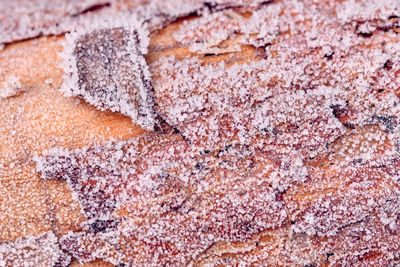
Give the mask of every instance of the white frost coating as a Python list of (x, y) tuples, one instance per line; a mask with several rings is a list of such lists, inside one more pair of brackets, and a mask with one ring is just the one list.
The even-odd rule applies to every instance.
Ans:
[[(139, 201), (131, 192), (137, 191), (145, 193), (155, 192), (155, 188), (159, 187), (164, 183), (162, 179), (156, 178), (165, 176), (165, 169), (179, 167), (179, 164), (174, 162), (174, 156), (175, 150), (151, 152), (151, 147), (146, 147), (139, 151), (139, 143), (146, 141), (138, 137), (127, 141), (109, 142), (100, 146), (90, 146), (70, 151), (60, 148), (55, 148), (45, 152), (46, 157), (35, 157), (36, 167), (37, 172), (41, 174), (42, 178), (49, 178), (65, 180), (74, 191), (74, 195), (80, 202), (82, 211), (89, 219), (100, 216), (107, 217), (114, 211), (114, 205), (118, 207), (128, 201)], [(146, 172), (142, 173), (138, 161), (139, 153), (141, 153), (141, 159), (147, 166)], [(184, 147), (181, 141), (177, 140), (174, 145), (179, 153), (184, 153)], [(85, 188), (80, 187), (87, 181), (91, 181), (97, 186)], [(109, 202), (98, 195), (99, 191), (104, 192), (103, 196), (109, 196)], [(101, 202), (96, 202), (96, 198), (100, 198), (104, 205), (96, 207)], [(78, 166), (81, 171), (77, 172), (72, 171)], [(144, 157), (147, 153), (151, 153), (151, 156)], [(188, 158), (190, 154), (185, 154)]]
[[(93, 20), (86, 20), (85, 25), (66, 35), (66, 40), (63, 45), (64, 49), (60, 55), (64, 60), (62, 66), (64, 70), (64, 81), (60, 90), (67, 96), (80, 96), (88, 102), (101, 110), (109, 109), (112, 111), (119, 112), (130, 117), (134, 122), (147, 129), (153, 129), (155, 116), (153, 110), (152, 97), (150, 94), (150, 86), (151, 76), (146, 61), (142, 55), (147, 53), (147, 49), (149, 42), (147, 27), (143, 22), (132, 15), (124, 13), (117, 16)], [(77, 57), (76, 48), (81, 45), (80, 41), (87, 36), (103, 30), (103, 31), (121, 29), (122, 34), (129, 34), (129, 38), (128, 43), (121, 48), (120, 55), (116, 54), (122, 65), (129, 69), (129, 71), (134, 71), (133, 75), (120, 74), (113, 72), (107, 74), (112, 77), (97, 76), (93, 81), (80, 83), (78, 67)], [(90, 82), (104, 83), (102, 96), (97, 92), (90, 92)], [(84, 52), (89, 54), (97, 52), (89, 49)], [(122, 82), (117, 79), (124, 79)], [(92, 71), (96, 74), (96, 69)], [(125, 87), (128, 86), (129, 92)], [(103, 82), (100, 79), (105, 78)], [(96, 64), (93, 60), (92, 64)]]
[[(278, 42), (280, 34), (291, 31), (295, 32), (299, 30), (298, 23), (303, 23), (306, 10), (314, 7), (296, 1), (288, 0), (286, 1), (273, 1), (264, 5), (254, 6), (251, 16), (248, 17), (244, 14), (233, 9), (226, 9), (219, 12), (207, 12), (207, 10), (201, 13), (202, 16), (182, 23), (179, 30), (173, 33), (174, 38), (179, 42), (189, 46), (190, 50), (194, 52), (205, 53), (218, 53), (240, 51), (240, 48), (232, 47), (225, 48), (222, 44), (223, 49), (217, 46), (224, 41), (238, 38), (238, 43), (248, 44), (257, 47), (264, 47), (272, 44)], [(314, 23), (319, 22), (318, 18), (305, 15)]]
[[(162, 133), (152, 140), (148, 135), (130, 141), (108, 143), (74, 150), (55, 149), (36, 159), (37, 169), (44, 179), (63, 179), (67, 181), (87, 218), (82, 231), (68, 234), (61, 238), (62, 246), (83, 262), (98, 258), (117, 264), (122, 262), (131, 265), (188, 265), (205, 251), (220, 253), (215, 261), (222, 264), (297, 265), (304, 266), (326, 261), (334, 265), (356, 265), (365, 259), (370, 266), (391, 266), (400, 249), (398, 195), (400, 158), (398, 116), (400, 112), (399, 94), (400, 52), (396, 31), (377, 31), (367, 38), (356, 34), (340, 23), (334, 11), (318, 1), (289, 1), (275, 1), (279, 6), (268, 6), (266, 14), (258, 10), (251, 29), (246, 29), (262, 57), (249, 58), (250, 63), (243, 63), (244, 55), (238, 53), (228, 60), (239, 58), (238, 64), (208, 62), (200, 57), (181, 60), (171, 57), (158, 59), (153, 67), (159, 67), (155, 73), (159, 75), (155, 88), (159, 96), (159, 107), (166, 119), (190, 139), (191, 143), (178, 138), (168, 141), (160, 141), (172, 137)], [(217, 246), (222, 243), (233, 248), (234, 255), (222, 255)], [(192, 145), (203, 138), (209, 138), (208, 143), (198, 151)], [(223, 30), (212, 33), (216, 39), (228, 37)], [(276, 40), (263, 50), (257, 46)], [(259, 232), (268, 237), (257, 243)], [(6, 114), (6, 127), (14, 130)], [(289, 28), (291, 33), (278, 32)], [(193, 26), (188, 36), (197, 29)], [(285, 16), (278, 16), (282, 10)], [(34, 136), (34, 143), (40, 139)]]
[(234, 7), (255, 8), (267, 1), (259, 0), (240, 0), (236, 1), (230, 0), (153, 0), (146, 4), (131, 10), (131, 12), (142, 18), (149, 23), (149, 28), (153, 30), (161, 28), (168, 23), (173, 21), (180, 17), (182, 17), (194, 13), (199, 14), (208, 13), (210, 7), (214, 12), (226, 8)]
[(262, 6), (255, 10), (249, 18), (245, 18), (243, 15), (236, 12), (232, 9), (228, 9), (217, 12), (202, 12), (202, 16), (199, 18), (183, 22), (179, 30), (173, 33), (173, 37), (179, 42), (188, 46), (192, 52), (207, 53), (222, 53), (240, 51), (240, 46), (224, 48), (216, 47), (222, 42), (236, 36), (241, 37), (239, 42), (253, 45), (257, 47), (261, 47), (271, 43), (279, 36), (280, 32), (288, 31), (290, 22), (282, 19), (281, 14), (289, 3), (285, 2), (276, 4), (274, 3)]
[[(73, 30), (88, 19), (92, 19), (94, 15), (100, 15), (107, 16), (116, 12), (115, 6), (119, 4), (119, 0), (75, 0), (65, 1), (39, 0), (17, 0), (9, 1), (0, 7), (0, 17), (4, 18), (0, 27), (0, 44), (36, 37), (40, 35), (48, 35), (61, 34)], [(181, 16), (187, 15), (193, 12), (200, 12), (205, 9), (205, 3), (217, 9), (229, 6), (252, 6), (254, 7), (266, 1), (258, 0), (242, 0), (238, 1), (226, 0), (164, 0), (153, 0), (139, 6), (129, 11), (149, 21), (151, 28), (158, 28), (162, 25)], [(93, 7), (97, 7), (100, 10), (89, 11)], [(126, 9), (123, 2), (119, 8)]]
[[(345, 130), (341, 122), (333, 116), (329, 96), (334, 93), (329, 90), (317, 90), (319, 89), (305, 92), (299, 91), (276, 96), (261, 105), (255, 112), (255, 119), (251, 122), (259, 131), (263, 130), (270, 133), (272, 137), (270, 141), (275, 144), (283, 144), (289, 146), (299, 147), (303, 146), (313, 148), (310, 156), (313, 157), (327, 149), (322, 144), (325, 142), (330, 143), (343, 134)], [(300, 127), (300, 130), (290, 129), (292, 126)], [(274, 136), (275, 131), (281, 133)]]
[(6, 82), (3, 82), (0, 86), (0, 99), (5, 98), (7, 98), (13, 96), (17, 94), (21, 91), (23, 90), (23, 88), (18, 78), (14, 76), (12, 76), (8, 78)]
[[(238, 31), (240, 27), (239, 25), (244, 20), (239, 17), (238, 21), (233, 21), (232, 16), (233, 11), (229, 12), (225, 11), (220, 11), (209, 14), (205, 12), (203, 14), (199, 19), (184, 21), (180, 27), (180, 30), (174, 32), (173, 37), (182, 44), (190, 44), (190, 49), (192, 52), (209, 53), (213, 53), (232, 52), (232, 50), (223, 49), (215, 47), (223, 41), (228, 39), (234, 31)], [(240, 46), (234, 50), (240, 51)]]
[(42, 0), (16, 0), (14, 1), (2, 1), (0, 8), (0, 16), (2, 21), (0, 25), (0, 48), (2, 43), (10, 43), (16, 41), (32, 38), (42, 35), (49, 35), (60, 34), (70, 30), (80, 24), (82, 20), (95, 14), (97, 15), (109, 9), (107, 5), (95, 12), (84, 12), (93, 7), (97, 7), (116, 2), (113, 0), (72, 0), (64, 1)]
[[(297, 82), (309, 83), (310, 79), (304, 74), (304, 69), (309, 63), (298, 63), (299, 71), (293, 70), (291, 64), (285, 69), (277, 67), (284, 64), (279, 58), (264, 59), (244, 64), (237, 64), (227, 67), (222, 63), (201, 65), (200, 60), (195, 58), (181, 61), (171, 57), (161, 59), (153, 65), (162, 78), (157, 80), (154, 84), (158, 112), (163, 115), (165, 119), (180, 130), (186, 137), (207, 148), (220, 146), (237, 141), (243, 144), (250, 143), (257, 136), (261, 135), (269, 139), (267, 143), (299, 147), (306, 150), (311, 149), (315, 155), (325, 149), (320, 144), (331, 142), (343, 133), (344, 128), (340, 121), (332, 114), (332, 105), (346, 105), (343, 99), (347, 94), (343, 91), (323, 86), (304, 92), (303, 90), (291, 91), (290, 84)], [(268, 86), (268, 81), (282, 76), (282, 85), (276, 89)]]
[(400, 14), (400, 6), (398, 0), (373, 0), (367, 1), (353, 0), (343, 1), (343, 5), (339, 5), (337, 9), (338, 18), (345, 23), (349, 22), (353, 20), (360, 20), (362, 21), (374, 19), (387, 19), (391, 16), (395, 16)]
[[(44, 157), (36, 158), (38, 171), (44, 179), (66, 179), (77, 196), (90, 225), (86, 233), (71, 233), (63, 237), (61, 241), (65, 250), (69, 251), (81, 261), (85, 262), (100, 257), (114, 263), (122, 262), (140, 265), (150, 262), (157, 264), (172, 262), (179, 265), (188, 263), (214, 242), (226, 240), (235, 241), (245, 241), (260, 230), (280, 226), (288, 216), (281, 199), (277, 199), (277, 191), (264, 185), (263, 179), (269, 179), (268, 174), (274, 167), (273, 163), (261, 154), (245, 146), (228, 147), (218, 152), (200, 153), (180, 137), (149, 135), (121, 142), (110, 142), (100, 146), (95, 146), (69, 151), (61, 149), (54, 149), (46, 153)], [(123, 258), (121, 252), (115, 250), (112, 244), (124, 244), (124, 235), (130, 237), (128, 250), (136, 251), (133, 255)], [(115, 219), (116, 226), (100, 228), (91, 225)], [(117, 208), (127, 209), (128, 214), (123, 218), (117, 216)], [(171, 248), (164, 248), (162, 244), (172, 242)], [(159, 260), (155, 255), (156, 251), (154, 245), (162, 256)], [(286, 181), (286, 188), (293, 181)]]
[(8, 242), (0, 242), (0, 266), (68, 266), (71, 260), (71, 257), (62, 251), (59, 246), (57, 238), (52, 231), (35, 236), (29, 236)]

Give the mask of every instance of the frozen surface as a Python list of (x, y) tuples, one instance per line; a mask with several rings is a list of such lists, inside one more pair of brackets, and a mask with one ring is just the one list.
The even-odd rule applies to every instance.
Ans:
[(53, 232), (47, 232), (38, 236), (32, 237), (27, 237), (10, 242), (0, 242), (0, 266), (68, 266), (72, 258), (61, 249), (58, 243), (58, 239)]
[(152, 109), (152, 102), (150, 74), (143, 53), (147, 53), (148, 34), (144, 25), (133, 17), (128, 16), (123, 18), (112, 17), (104, 21), (91, 21), (91, 24), (79, 29), (67, 35), (67, 39), (62, 56), (64, 57), (64, 83), (61, 89), (67, 96), (75, 95), (79, 96), (91, 104), (102, 110), (108, 109), (115, 112), (119, 112), (130, 117), (135, 123), (152, 130), (154, 123), (154, 113)]
[[(218, 152), (196, 152), (188, 143), (177, 136), (159, 136), (151, 134), (125, 142), (109, 143), (104, 146), (90, 147), (75, 151), (53, 150), (44, 158), (38, 160), (37, 168), (44, 179), (66, 179), (74, 190), (88, 219), (87, 233), (72, 234), (65, 237), (62, 242), (64, 248), (82, 261), (92, 260), (97, 257), (106, 258), (116, 263), (120, 261), (133, 264), (144, 264), (150, 262), (157, 264), (187, 264), (191, 258), (202, 252), (218, 240), (226, 240), (235, 242), (248, 240), (254, 234), (260, 231), (281, 226), (287, 219), (284, 203), (277, 199), (280, 189), (268, 186), (272, 182), (268, 177), (275, 165), (266, 155), (242, 146), (228, 147)], [(122, 244), (127, 243), (127, 251), (119, 252), (114, 250), (115, 243)], [(115, 216), (122, 211), (126, 212), (126, 220)], [(153, 246), (166, 251), (152, 250)], [(165, 248), (166, 242), (171, 244), (169, 248)], [(89, 242), (93, 247), (85, 247)], [(109, 247), (104, 253), (104, 246)], [(281, 172), (282, 177), (287, 173)], [(124, 236), (132, 240), (125, 240)]]
[(86, 0), (82, 1), (78, 0), (69, 1), (57, 0), (18, 0), (16, 1), (3, 1), (0, 5), (0, 43), (8, 43), (35, 37), (42, 35), (60, 34), (70, 30), (77, 26), (80, 22), (82, 13), (89, 12), (91, 8), (109, 5), (113, 1), (103, 0)]
[[(136, 123), (150, 130), (158, 119), (169, 125), (171, 131), (157, 131), (124, 141), (101, 142), (76, 149), (53, 148), (35, 156), (36, 172), (44, 182), (57, 181), (66, 183), (85, 218), (78, 228), (57, 238), (51, 234), (0, 243), (2, 260), (21, 261), (25, 253), (35, 261), (39, 258), (54, 261), (60, 258), (60, 248), (83, 263), (99, 258), (115, 264), (146, 265), (185, 265), (206, 262), (226, 264), (294, 265), (315, 266), (323, 264), (384, 266), (399, 264), (400, 238), (399, 203), (400, 169), (398, 116), (399, 112), (400, 55), (397, 1), (371, 1), (366, 5), (360, 1), (304, 1), (288, 0), (264, 3), (221, 1), (206, 4), (202, 1), (183, 2), (178, 6), (171, 1), (154, 1), (123, 14), (117, 19), (95, 20), (67, 34), (64, 54), (66, 75), (63, 90), (66, 94), (79, 96), (102, 110), (108, 109), (127, 115)], [(148, 55), (149, 32), (194, 11), (173, 33), (174, 45), (158, 49), (170, 51), (147, 66), (143, 56)], [(16, 131), (8, 124), (25, 116), (23, 107), (13, 114), (1, 114), (8, 129)], [(18, 80), (11, 79), (5, 94), (10, 95), (20, 87)], [(3, 141), (10, 144), (20, 141), (4, 136)], [(24, 253), (24, 246), (34, 246), (33, 252)], [(16, 162), (5, 162), (7, 168), (15, 167)], [(42, 237), (45, 245), (37, 247)], [(64, 132), (61, 126), (54, 135)]]

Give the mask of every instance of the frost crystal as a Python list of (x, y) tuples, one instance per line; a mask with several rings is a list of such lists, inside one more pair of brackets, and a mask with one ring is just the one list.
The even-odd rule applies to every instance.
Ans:
[[(35, 264), (41, 259), (52, 265), (68, 263), (70, 255), (82, 263), (100, 259), (116, 265), (214, 266), (218, 265), (295, 266), (396, 266), (400, 264), (400, 198), (400, 89), (400, 15), (397, 0), (301, 1), (297, 0), (267, 1), (192, 0), (188, 1), (154, 0), (142, 4), (119, 1), (119, 10), (129, 9), (103, 21), (92, 21), (68, 34), (63, 55), (65, 75), (63, 90), (66, 94), (79, 96), (102, 110), (107, 109), (125, 114), (142, 127), (155, 130), (123, 141), (97, 139), (96, 144), (76, 140), (74, 119), (76, 104), (61, 116), (59, 111), (43, 107), (48, 99), (38, 97), (34, 91), (2, 99), (0, 111), (5, 151), (0, 161), (7, 180), (27, 161), (33, 177), (40, 178), (39, 183), (62, 185), (63, 196), (49, 192), (46, 199), (35, 201), (45, 208), (42, 217), (50, 218), (53, 232), (0, 243), (0, 264), (19, 263), (26, 257)], [(74, 205), (79, 222), (63, 217), (57, 209), (63, 200)], [(23, 207), (16, 200), (0, 203), (6, 208), (2, 218), (23, 218), (9, 205)], [(57, 129), (43, 126), (41, 117), (57, 118)], [(3, 188), (6, 196), (14, 200), (17, 182)], [(7, 78), (10, 88), (21, 89), (26, 81)], [(47, 132), (52, 141), (45, 152), (42, 131)], [(58, 82), (45, 77), (41, 86), (50, 87)], [(101, 121), (97, 127), (108, 133), (110, 125)], [(30, 189), (34, 199), (44, 190), (38, 187), (39, 193)], [(60, 96), (57, 103), (65, 104), (68, 99)], [(15, 147), (20, 149), (13, 154), (8, 151)], [(10, 232), (15, 237), (16, 225)]]
[[(73, 189), (88, 220), (87, 232), (72, 234), (64, 237), (62, 243), (64, 248), (82, 261), (89, 261), (98, 257), (107, 259), (112, 262), (123, 262), (137, 264), (152, 262), (159, 264), (175, 263), (186, 264), (196, 255), (202, 252), (214, 242), (220, 240), (226, 240), (234, 242), (245, 241), (260, 231), (281, 226), (287, 217), (284, 203), (278, 198), (279, 190), (269, 186), (268, 175), (276, 165), (263, 154), (245, 146), (231, 146), (216, 152), (208, 152), (192, 150), (188, 143), (177, 136), (162, 136), (150, 134), (128, 141), (113, 143), (71, 151), (57, 150), (49, 151), (45, 157), (38, 159), (37, 168), (43, 179), (66, 179)], [(128, 244), (127, 251), (116, 251), (119, 259), (115, 259), (115, 244)], [(132, 240), (126, 240), (126, 236), (133, 236)]]
[(17, 94), (23, 90), (23, 88), (19, 80), (19, 79), (14, 76), (11, 76), (8, 81), (3, 83), (0, 87), (0, 99), (3, 98), (7, 98), (11, 96), (13, 96)]
[(145, 26), (132, 17), (126, 17), (123, 22), (121, 18), (116, 22), (112, 21), (96, 22), (90, 26), (78, 30), (68, 35), (63, 55), (65, 59), (64, 68), (65, 73), (64, 82), (61, 90), (68, 95), (77, 95), (101, 110), (108, 109), (115, 112), (119, 112), (130, 117), (136, 123), (148, 129), (152, 129), (154, 124), (154, 114), (152, 109), (151, 80), (147, 64), (143, 56), (147, 51), (148, 35)]
[(46, 266), (67, 266), (71, 260), (70, 256), (60, 249), (57, 238), (53, 232), (47, 232), (38, 236), (22, 238), (11, 242), (0, 242), (0, 266), (39, 266), (37, 265)]
[(0, 44), (4, 43), (8, 43), (44, 35), (60, 34), (73, 29), (81, 23), (82, 17), (86, 17), (92, 15), (91, 9), (96, 13), (104, 8), (108, 7), (113, 0), (80, 0), (64, 1), (42, 0), (17, 0), (4, 2), (0, 6)]

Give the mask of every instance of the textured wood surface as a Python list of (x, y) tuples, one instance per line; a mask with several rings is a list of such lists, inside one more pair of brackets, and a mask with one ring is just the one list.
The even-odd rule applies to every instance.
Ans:
[[(216, 14), (228, 20), (215, 24), (215, 18), (199, 15), (181, 18), (150, 34), (149, 52), (145, 56), (153, 77), (156, 111), (169, 123), (184, 136), (184, 140), (208, 152), (215, 162), (230, 162), (230, 155), (220, 158), (220, 153), (230, 149), (229, 143), (241, 141), (235, 119), (246, 119), (243, 114), (261, 106), (260, 116), (267, 114), (272, 117), (273, 129), (262, 128), (263, 121), (248, 120), (250, 136), (246, 149), (251, 146), (261, 164), (254, 160), (243, 179), (258, 173), (268, 187), (284, 188), (276, 194), (276, 202), (283, 203), (287, 215), (283, 221), (278, 223), (278, 211), (271, 209), (276, 216), (270, 227), (245, 237), (233, 238), (228, 227), (221, 229), (229, 237), (219, 239), (191, 260), (194, 265), (226, 265), (247, 262), (256, 264), (325, 266), (347, 264), (387, 265), (399, 263), (400, 233), (398, 203), (399, 140), (397, 123), (400, 62), (397, 16), (381, 18), (379, 11), (370, 18), (344, 22), (336, 18), (336, 10), (342, 1), (315, 4), (319, 12), (332, 20), (316, 19), (313, 23), (308, 18), (296, 22), (297, 32), (286, 29), (264, 35), (261, 45), (255, 32), (247, 35), (238, 28), (237, 19), (250, 18), (253, 12), (236, 8)], [(34, 159), (43, 155), (44, 151), (56, 147), (70, 150), (114, 140), (128, 140), (148, 133), (126, 116), (108, 111), (100, 111), (77, 97), (66, 97), (59, 92), (63, 77), (60, 56), (64, 35), (53, 37), (42, 37), (7, 45), (0, 54), (0, 243), (11, 242), (29, 236), (38, 236), (51, 231), (58, 237), (81, 231), (87, 219), (74, 192), (65, 180), (40, 179)], [(202, 117), (204, 110), (194, 110), (187, 120), (176, 118), (176, 101), (186, 104), (187, 99), (173, 91), (192, 83), (201, 88), (201, 75), (211, 68), (213, 76), (221, 78), (215, 85), (211, 81), (207, 92), (217, 93), (224, 100), (223, 89), (230, 98), (227, 106), (236, 108), (234, 114), (225, 114), (217, 98), (209, 107), (208, 117)], [(262, 73), (251, 82), (261, 86), (251, 89), (251, 97), (255, 96), (254, 105), (247, 109), (246, 101), (233, 94), (236, 84), (229, 84), (235, 77), (244, 81), (256, 72)], [(303, 103), (300, 91), (313, 92), (321, 85), (339, 88), (345, 101), (333, 105), (322, 89)], [(232, 173), (217, 169), (210, 180), (215, 183), (215, 195), (222, 194), (224, 187), (215, 182)], [(316, 44), (303, 34), (310, 28), (317, 29), (325, 39)], [(74, 259), (70, 266), (113, 266), (100, 260), (83, 264)], [(297, 18), (296, 10), (290, 13), (291, 6), (277, 14), (288, 21)], [(117, 217), (130, 217), (131, 202), (116, 211)], [(269, 174), (281, 168), (286, 171), (279, 181), (272, 179)], [(215, 124), (221, 125), (219, 139), (209, 140)], [(228, 37), (223, 34), (209, 43), (203, 42), (215, 38), (208, 33), (229, 31)], [(235, 66), (249, 66), (249, 73), (235, 72)], [(193, 129), (197, 125), (210, 135), (202, 135)], [(127, 249), (125, 257), (135, 259), (137, 255)], [(268, 107), (266, 99), (278, 98), (274, 105)], [(233, 74), (225, 76), (214, 75), (227, 69)], [(260, 98), (266, 92), (258, 88), (268, 88), (268, 97)], [(265, 22), (271, 26), (275, 21), (267, 17)], [(325, 28), (338, 35), (323, 34)], [(152, 148), (154, 140), (144, 138)], [(223, 84), (226, 78), (228, 86), (221, 88), (217, 86)], [(364, 23), (370, 31), (362, 32)], [(182, 71), (187, 63), (192, 69)], [(172, 56), (171, 63), (163, 60)], [(289, 78), (293, 84), (285, 85)], [(300, 175), (305, 168), (308, 174)], [(282, 112), (286, 117), (280, 122)], [(205, 96), (193, 89), (193, 93)], [(295, 164), (300, 158), (303, 164)], [(274, 1), (278, 6), (282, 1)], [(331, 49), (324, 44), (332, 44)]]

